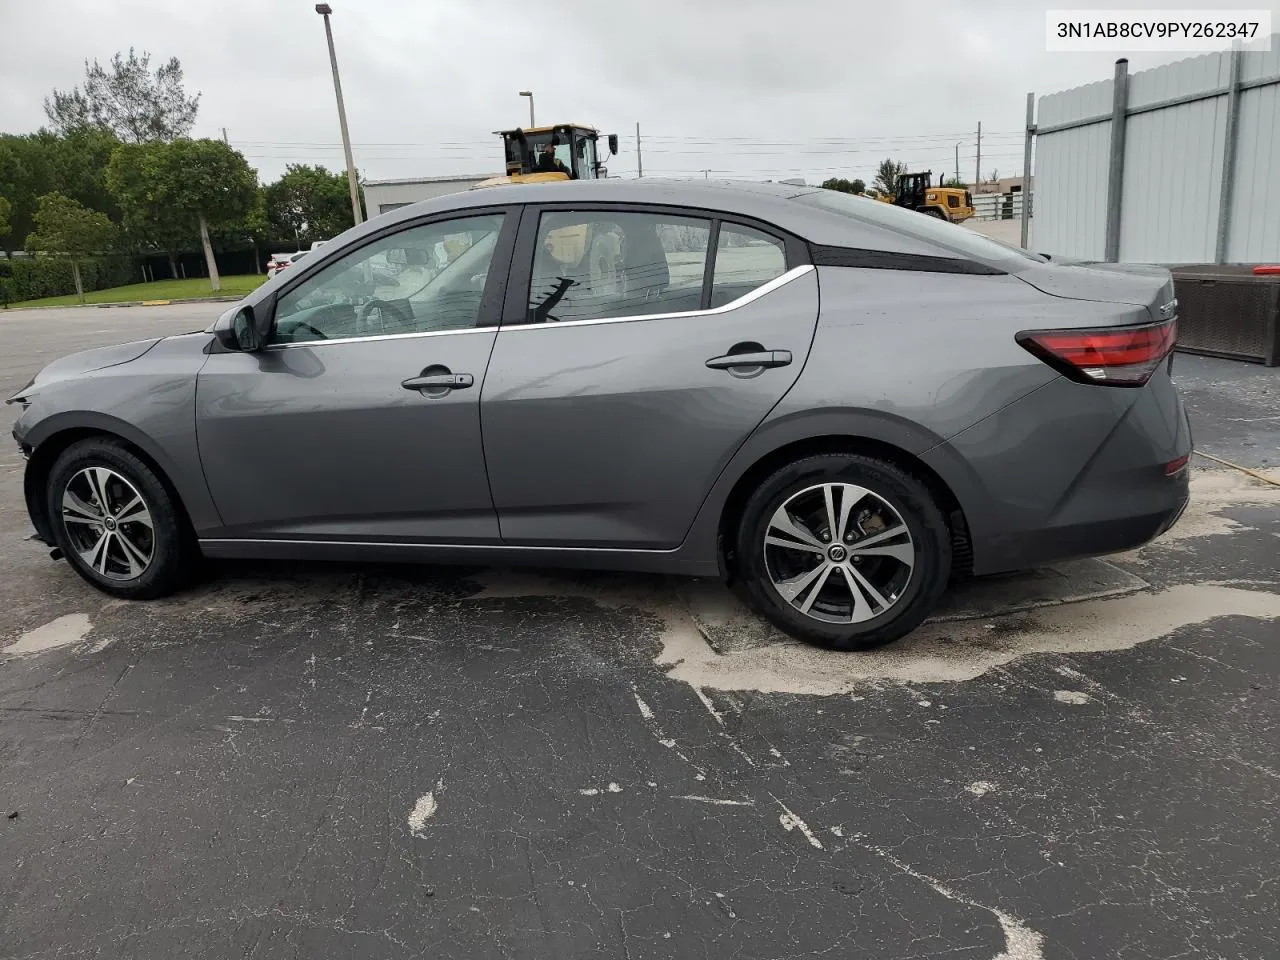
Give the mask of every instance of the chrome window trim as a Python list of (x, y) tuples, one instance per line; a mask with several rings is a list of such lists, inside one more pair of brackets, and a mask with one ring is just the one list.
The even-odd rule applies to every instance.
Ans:
[(795, 267), (731, 302), (718, 307), (701, 310), (628, 316), (595, 318), (560, 322), (530, 323), (511, 325), (503, 328), (504, 332), (548, 330), (589, 325), (647, 321), (656, 319), (679, 318), (690, 318), (720, 315), (733, 311), (759, 299), (814, 270), (814, 266), (809, 263)]
[(804, 264), (793, 268), (733, 301), (719, 307), (703, 310), (588, 319), (537, 324), (491, 325), (450, 330), (413, 332), (272, 344), (265, 346), (267, 352), (302, 347), (316, 347), (341, 344), (397, 340), (498, 331), (507, 332), (556, 329), (589, 325), (644, 321), (671, 318), (691, 318), (720, 315), (740, 308), (759, 299), (814, 270), (814, 265)]
[(343, 344), (395, 340), (400, 340), (451, 335), (480, 333), (499, 330), (499, 325), (487, 325), (482, 327), (471, 327), (448, 330), (414, 332), (399, 334), (386, 334), (270, 344), (265, 347), (267, 352), (302, 347), (314, 347)]

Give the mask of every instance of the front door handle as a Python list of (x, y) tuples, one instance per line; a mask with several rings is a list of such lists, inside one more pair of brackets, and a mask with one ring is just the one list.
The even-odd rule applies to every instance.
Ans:
[(470, 374), (456, 374), (439, 365), (435, 365), (422, 371), (421, 375), (401, 381), (403, 389), (419, 391), (424, 397), (437, 398), (445, 396), (454, 390), (470, 388), (474, 383), (474, 377)]
[(789, 365), (792, 361), (792, 353), (786, 350), (758, 351), (723, 355), (707, 360), (705, 365), (709, 368), (731, 370), (738, 368), (771, 368)]

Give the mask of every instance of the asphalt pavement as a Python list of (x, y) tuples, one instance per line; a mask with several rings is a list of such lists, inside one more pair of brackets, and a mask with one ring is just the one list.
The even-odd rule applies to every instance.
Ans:
[[(1280, 762), (1280, 489), (1199, 460), (1190, 510), (1168, 536), (1139, 552), (973, 584), (951, 593), (938, 617), (900, 644), (865, 655), (826, 654), (778, 637), (711, 582), (635, 576), (465, 569), (225, 564), (183, 595), (142, 605), (107, 601), (25, 536), (20, 459), (10, 443), (0, 446), (0, 957), (725, 958), (839, 957), (1016, 960), (1271, 958), (1280, 955)], [(1277, 471), (1280, 371), (1180, 355), (1175, 362), (1200, 449), (1256, 469)], [(0, 390), (18, 389), (43, 362), (81, 347), (203, 327), (224, 305), (0, 313)]]

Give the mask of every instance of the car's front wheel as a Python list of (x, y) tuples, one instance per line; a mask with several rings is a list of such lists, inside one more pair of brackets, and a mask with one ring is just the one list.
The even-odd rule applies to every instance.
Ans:
[(808, 642), (839, 650), (866, 649), (896, 640), (920, 624), (936, 604), (948, 580), (951, 563), (951, 541), (945, 518), (924, 483), (893, 464), (855, 454), (822, 454), (783, 466), (763, 481), (748, 500), (739, 524), (736, 542), (739, 581), (749, 603), (781, 629)]
[(57, 545), (66, 559), (86, 581), (104, 592), (126, 599), (150, 599), (170, 593), (184, 583), (198, 551), (186, 531), (175, 501), (151, 467), (127, 448), (107, 438), (91, 438), (72, 444), (56, 459), (50, 475), (47, 508)]

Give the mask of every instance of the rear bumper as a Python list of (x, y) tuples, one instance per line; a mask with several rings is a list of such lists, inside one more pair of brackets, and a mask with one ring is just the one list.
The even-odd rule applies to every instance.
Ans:
[[(1169, 529), (1185, 509), (1189, 495), (1189, 469), (1167, 476), (1165, 466), (1192, 453), (1192, 438), (1186, 412), (1165, 370), (1161, 370), (1144, 389), (1129, 391), (1058, 381), (1000, 412), (978, 428), (967, 431), (943, 445), (969, 464), (978, 482), (968, 490), (954, 490), (968, 520), (973, 552), (973, 574), (984, 575), (1020, 570), (1060, 560), (1121, 552), (1142, 546)], [(926, 463), (941, 461), (941, 447), (925, 457)]]
[(1185, 510), (1189, 501), (1189, 471), (1184, 470), (1179, 478), (1170, 479), (1170, 497), (1157, 510), (1139, 515), (1083, 522), (998, 537), (983, 545), (981, 565), (975, 564), (975, 573), (990, 574), (1028, 569), (1054, 562), (1125, 552), (1145, 545), (1171, 529)]

